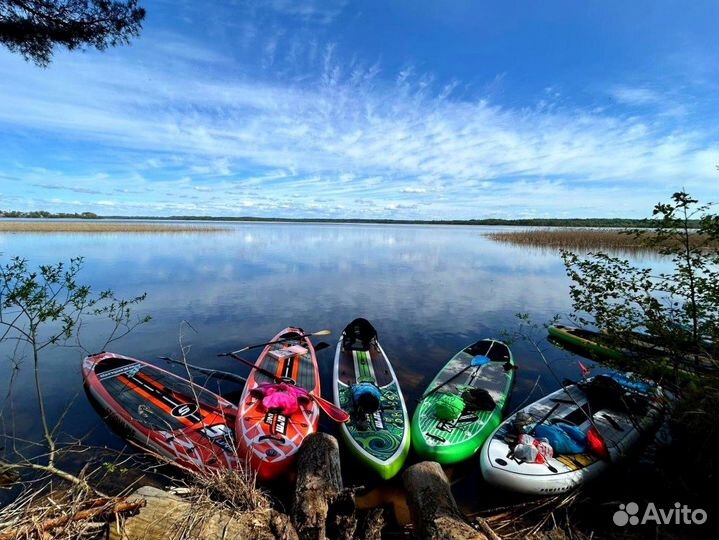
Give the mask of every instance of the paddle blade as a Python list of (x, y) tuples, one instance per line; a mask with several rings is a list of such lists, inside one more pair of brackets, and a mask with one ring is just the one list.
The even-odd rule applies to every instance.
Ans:
[(331, 330), (327, 329), (324, 329), (310, 334), (308, 335), (315, 336), (326, 336), (331, 334)]
[(321, 410), (325, 412), (333, 421), (340, 423), (345, 423), (350, 419), (350, 415), (345, 411), (339, 407), (323, 398), (310, 393), (308, 395), (317, 403)]
[(315, 352), (317, 352), (325, 349), (331, 346), (330, 345), (330, 344), (326, 342), (322, 341), (324, 342), (320, 342), (316, 345), (314, 347)]
[(478, 367), (489, 363), (492, 361), (487, 356), (481, 355), (477, 355), (472, 358), (470, 365), (473, 367)]

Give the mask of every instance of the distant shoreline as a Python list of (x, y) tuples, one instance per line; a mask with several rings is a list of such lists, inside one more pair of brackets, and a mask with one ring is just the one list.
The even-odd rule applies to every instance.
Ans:
[(6, 220), (0, 220), (0, 234), (7, 233), (35, 233), (42, 234), (65, 233), (102, 233), (106, 234), (119, 233), (170, 233), (198, 233), (202, 234), (219, 232), (226, 229), (221, 227), (201, 226), (190, 224), (148, 223), (120, 223), (106, 222), (99, 220), (75, 221), (64, 221), (41, 218), (40, 219), (16, 221)]
[(28, 223), (28, 221), (15, 221), (15, 219), (38, 221), (66, 219), (80, 220), (89, 223), (99, 223), (106, 220), (141, 221), (154, 221), (158, 222), (177, 221), (239, 222), (296, 223), (359, 224), (391, 224), (432, 225), (459, 225), (549, 227), (592, 228), (646, 228), (655, 226), (654, 220), (644, 219), (610, 218), (544, 218), (522, 219), (481, 219), (459, 220), (405, 220), (383, 219), (346, 219), (324, 218), (272, 218), (245, 216), (239, 217), (215, 216), (101, 216), (90, 213), (74, 214), (53, 214), (46, 212), (0, 212), (0, 218), (5, 223)]

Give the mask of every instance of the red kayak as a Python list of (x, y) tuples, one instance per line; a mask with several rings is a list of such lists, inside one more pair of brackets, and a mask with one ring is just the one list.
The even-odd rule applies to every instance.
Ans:
[[(272, 480), (287, 472), (293, 463), (300, 446), (306, 436), (317, 430), (320, 411), (315, 401), (308, 398), (306, 394), (320, 395), (320, 377), (314, 347), (302, 329), (289, 327), (277, 334), (271, 341), (282, 341), (265, 347), (254, 365), (276, 375), (276, 380), (254, 369), (250, 373), (241, 398), (235, 428), (239, 456), (247, 461), (262, 482)], [(281, 379), (284, 384), (276, 384)]]
[(166, 459), (180, 467), (196, 471), (238, 467), (239, 463), (231, 426), (237, 416), (237, 407), (218, 395), (183, 378), (142, 361), (114, 353), (104, 352), (84, 358), (82, 366), (84, 382), (88, 391), (106, 415), (106, 419), (116, 423), (128, 441), (141, 449)]

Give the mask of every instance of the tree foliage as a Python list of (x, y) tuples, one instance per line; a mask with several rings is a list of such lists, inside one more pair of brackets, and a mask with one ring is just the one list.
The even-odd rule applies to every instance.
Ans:
[(634, 331), (650, 333), (662, 347), (673, 352), (674, 358), (686, 357), (688, 351), (707, 354), (716, 350), (719, 334), (719, 251), (711, 245), (719, 239), (719, 216), (710, 213), (710, 205), (701, 205), (683, 190), (674, 194), (670, 202), (657, 204), (653, 211), (654, 228), (650, 231), (638, 230), (632, 232), (664, 257), (662, 265), (669, 263), (669, 270), (657, 271), (649, 267), (639, 267), (628, 260), (601, 253), (592, 253), (585, 257), (566, 251), (562, 255), (569, 276), (572, 280), (570, 291), (574, 309), (581, 324), (595, 324), (620, 341), (635, 339)]
[[(40, 414), (40, 420), (47, 449), (47, 465), (29, 464), (31, 468), (47, 471), (72, 481), (73, 477), (55, 468), (56, 443), (55, 436), (58, 425), (52, 428), (47, 415), (41, 380), (41, 358), (51, 355), (49, 347), (64, 345), (74, 346), (88, 352), (81, 343), (80, 334), (84, 321), (88, 318), (101, 318), (109, 324), (99, 349), (103, 349), (110, 343), (123, 337), (139, 325), (149, 321), (149, 317), (136, 317), (132, 311), (133, 306), (145, 300), (145, 294), (129, 299), (117, 298), (110, 289), (95, 294), (91, 287), (78, 283), (78, 276), (84, 263), (81, 257), (71, 259), (67, 265), (63, 262), (31, 268), (26, 259), (16, 257), (0, 267), (0, 343), (8, 342), (27, 346), (32, 359), (35, 388)], [(15, 347), (15, 355), (22, 349)]]
[[(711, 205), (701, 205), (684, 190), (673, 194), (669, 202), (654, 205), (654, 231), (632, 231), (661, 255), (656, 269), (638, 266), (627, 260), (602, 253), (592, 253), (585, 257), (563, 251), (563, 259), (571, 282), (570, 293), (576, 316), (582, 324), (593, 324), (606, 331), (607, 339), (613, 339), (616, 346), (632, 348), (637, 342), (635, 331), (642, 332), (641, 341), (648, 333), (653, 353), (619, 362), (619, 366), (653, 379), (670, 388), (678, 399), (674, 401), (670, 418), (671, 443), (658, 454), (657, 470), (669, 490), (702, 504), (714, 498), (718, 465), (719, 427), (716, 414), (719, 407), (719, 250), (715, 247), (719, 236), (719, 216), (711, 213)], [(692, 476), (686, 471), (702, 471)]]
[(138, 0), (0, 0), (0, 41), (12, 51), (18, 52), (41, 67), (50, 64), (55, 46), (64, 46), (70, 50), (94, 47), (99, 50), (129, 43), (131, 38), (139, 35), (146, 11), (138, 5)]
[(92, 212), (72, 213), (61, 212), (57, 213), (53, 213), (46, 211), (6, 211), (0, 210), (0, 217), (11, 218), (22, 218), (45, 219), (59, 218), (62, 219), (99, 219), (98, 215)]

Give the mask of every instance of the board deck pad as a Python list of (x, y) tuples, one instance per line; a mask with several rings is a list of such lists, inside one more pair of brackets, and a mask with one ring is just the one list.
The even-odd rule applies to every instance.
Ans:
[[(414, 447), (421, 457), (435, 460), (443, 464), (455, 463), (469, 458), (477, 452), (483, 443), (499, 424), (507, 404), (514, 377), (514, 359), (510, 349), (500, 341), (488, 339), (478, 341), (457, 353), (438, 373), (428, 387), (415, 412), (412, 421), (412, 439)], [(486, 391), (494, 402), (494, 407), (488, 410), (480, 410), (467, 405), (456, 420), (448, 421), (438, 418), (434, 411), (444, 394), (460, 396), (469, 389), (480, 389)], [(470, 365), (475, 356), (485, 356), (491, 359), (489, 363), (474, 367)]]
[(198, 470), (215, 468), (234, 467), (238, 464), (233, 431), (231, 427), (237, 411), (233, 405), (214, 393), (183, 378), (141, 361), (112, 353), (101, 353), (87, 358), (83, 362), (83, 373), (86, 387), (102, 412), (114, 422), (133, 444), (170, 460), (183, 467)]
[[(340, 432), (355, 456), (375, 470), (384, 478), (390, 478), (399, 471), (407, 455), (409, 448), (409, 424), (405, 405), (399, 385), (388, 359), (378, 342), (373, 327), (371, 331), (372, 337), (361, 343), (350, 344), (346, 337), (355, 320), (345, 330), (337, 348), (335, 359), (335, 404), (350, 413), (350, 420), (340, 427)], [(352, 386), (358, 383), (370, 383), (378, 389), (380, 394), (378, 410), (370, 414), (358, 410), (352, 398)]]

